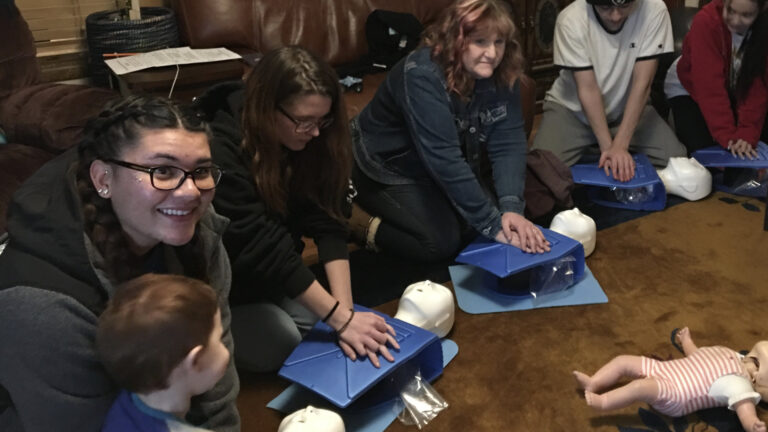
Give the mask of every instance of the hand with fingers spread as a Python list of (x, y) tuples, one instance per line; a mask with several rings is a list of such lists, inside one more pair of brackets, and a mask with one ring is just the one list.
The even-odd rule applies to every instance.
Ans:
[(395, 330), (380, 316), (371, 312), (355, 312), (346, 309), (345, 313), (337, 313), (339, 319), (329, 324), (337, 331), (339, 344), (345, 354), (354, 361), (360, 356), (367, 356), (375, 367), (380, 367), (378, 353), (390, 362), (394, 362), (394, 358), (388, 349), (387, 345), (399, 350), (399, 345), (395, 339)]
[(635, 162), (630, 153), (626, 150), (618, 146), (614, 145), (607, 150), (603, 151), (600, 157), (598, 167), (604, 169), (607, 176), (612, 174), (615, 179), (625, 183), (634, 177), (635, 171)]
[(750, 143), (742, 139), (736, 140), (729, 140), (728, 149), (734, 157), (738, 157), (743, 160), (745, 157), (751, 160), (757, 157), (757, 152)]
[(528, 253), (542, 253), (550, 251), (550, 245), (539, 228), (521, 215), (513, 212), (504, 212), (501, 219), (502, 229), (496, 236), (496, 240), (502, 243), (510, 244)]

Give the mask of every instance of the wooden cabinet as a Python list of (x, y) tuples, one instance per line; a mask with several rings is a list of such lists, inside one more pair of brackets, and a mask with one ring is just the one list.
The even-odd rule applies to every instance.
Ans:
[(537, 112), (540, 112), (543, 99), (546, 92), (551, 86), (557, 76), (558, 72), (553, 63), (553, 44), (554, 32), (557, 14), (573, 0), (506, 0), (512, 9), (514, 19), (519, 31), (518, 37), (523, 49), (523, 54), (526, 60), (528, 75), (536, 81), (536, 102)]

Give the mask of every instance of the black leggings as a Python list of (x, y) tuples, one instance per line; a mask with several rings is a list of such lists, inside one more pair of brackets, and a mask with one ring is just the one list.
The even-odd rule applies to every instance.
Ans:
[[(686, 147), (689, 155), (697, 150), (714, 145), (717, 145), (708, 128), (705, 120), (697, 103), (689, 96), (678, 96), (672, 98), (668, 101), (673, 113), (675, 131), (678, 138)], [(768, 122), (765, 122), (762, 131), (761, 140), (765, 142), (768, 138)]]
[(461, 218), (438, 186), (432, 182), (401, 185), (385, 185), (371, 179), (356, 167), (353, 172), (353, 181), (358, 192), (356, 203), (372, 215), (380, 217), (382, 221), (378, 228), (375, 239), (375, 244), (383, 250), (406, 259), (422, 262), (436, 262), (454, 257), (464, 245), (477, 235)]

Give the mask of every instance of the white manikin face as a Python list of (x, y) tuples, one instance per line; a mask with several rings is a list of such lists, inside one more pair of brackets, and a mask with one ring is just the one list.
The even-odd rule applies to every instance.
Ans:
[(299, 410), (285, 417), (279, 426), (278, 432), (346, 432), (342, 418), (335, 412), (323, 409), (319, 409), (310, 405), (303, 409)]
[(454, 299), (451, 291), (446, 287), (428, 280), (409, 285), (404, 292), (400, 300), (396, 318), (435, 333), (441, 338), (448, 334), (454, 323), (455, 311)]
[(688, 200), (693, 201), (701, 199), (707, 196), (711, 192), (712, 186), (712, 177), (709, 171), (693, 158), (675, 157), (670, 159), (667, 167), (662, 170), (657, 171), (664, 184), (667, 193), (680, 196)]
[(551, 230), (577, 240), (583, 245), (585, 257), (589, 256), (594, 250), (596, 242), (596, 224), (592, 218), (582, 213), (578, 208), (563, 211), (555, 215), (550, 226)]

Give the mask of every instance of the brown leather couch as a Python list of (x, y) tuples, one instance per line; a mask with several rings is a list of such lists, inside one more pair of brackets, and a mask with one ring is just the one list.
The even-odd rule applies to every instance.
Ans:
[(104, 103), (118, 96), (114, 91), (86, 86), (46, 83), (39, 83), (39, 74), (33, 37), (26, 22), (13, 5), (3, 4), (0, 8), (0, 26), (3, 36), (0, 46), (0, 126), (5, 132), (8, 144), (0, 144), (0, 234), (5, 233), (7, 205), (13, 193), (24, 180), (51, 158), (76, 144), (87, 120), (99, 112)]
[[(366, 20), (372, 11), (378, 9), (409, 13), (415, 16), (425, 27), (433, 22), (438, 16), (454, 0), (221, 0), (211, 1), (189, 0), (172, 0), (172, 6), (176, 13), (182, 42), (194, 48), (225, 47), (242, 54), (261, 53), (286, 45), (300, 45), (316, 53), (335, 67), (357, 61), (368, 52), (365, 31)], [(384, 73), (364, 76), (362, 93), (350, 91), (345, 94), (348, 113), (352, 116), (357, 114), (371, 99), (384, 78)], [(530, 132), (534, 113), (535, 88), (532, 82), (523, 89), (523, 106), (527, 132)]]

